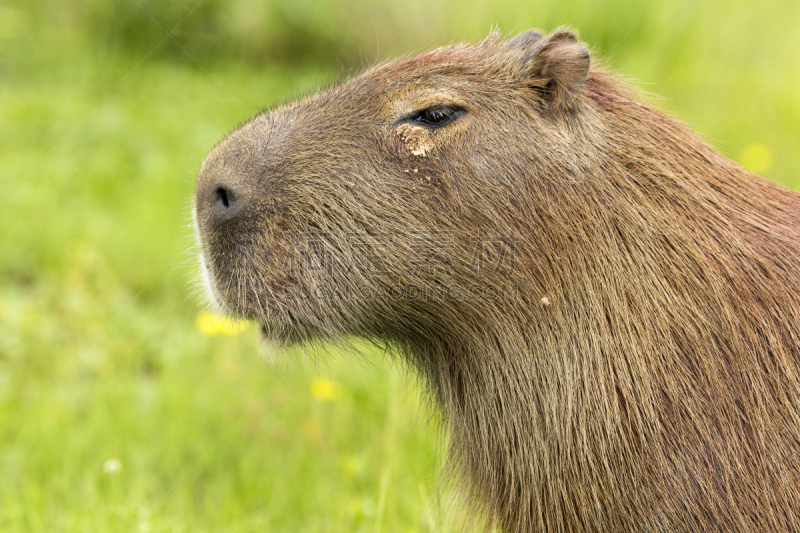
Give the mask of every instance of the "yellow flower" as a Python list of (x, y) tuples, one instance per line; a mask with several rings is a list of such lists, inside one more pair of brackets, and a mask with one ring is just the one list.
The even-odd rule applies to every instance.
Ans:
[(214, 313), (210, 312), (203, 312), (198, 315), (197, 322), (198, 329), (204, 334), (209, 336), (224, 335), (235, 335), (244, 331), (247, 327), (249, 323), (243, 320), (235, 319)]
[(319, 400), (326, 401), (332, 401), (342, 397), (343, 389), (341, 384), (335, 381), (322, 378), (317, 378), (311, 382), (311, 392), (313, 397)]
[(305, 418), (302, 423), (302, 429), (303, 433), (307, 440), (313, 443), (320, 443), (322, 430), (320, 424), (316, 421), (310, 418)]
[(754, 143), (745, 147), (740, 156), (740, 161), (743, 166), (752, 172), (757, 173), (762, 173), (768, 171), (772, 166), (772, 154), (769, 148), (764, 143)]

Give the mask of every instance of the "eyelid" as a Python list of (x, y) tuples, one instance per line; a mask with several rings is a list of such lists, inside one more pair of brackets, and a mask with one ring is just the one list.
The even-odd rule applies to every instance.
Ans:
[[(435, 104), (415, 111), (409, 114), (400, 121), (402, 122), (417, 123), (432, 129), (442, 127), (450, 123), (460, 116), (464, 114), (466, 110), (463, 106), (456, 104)], [(420, 119), (426, 112), (436, 108), (444, 110), (450, 113), (449, 116), (440, 122), (433, 122), (422, 120)]]

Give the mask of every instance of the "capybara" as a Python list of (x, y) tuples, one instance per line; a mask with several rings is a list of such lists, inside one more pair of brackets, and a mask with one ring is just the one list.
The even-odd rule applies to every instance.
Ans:
[(446, 46), (418, 56), (375, 65), (358, 76), (306, 98), (259, 114), (212, 148), (200, 171), (194, 200), (204, 273), (213, 299), (230, 314), (258, 321), (266, 338), (279, 345), (366, 337), (408, 361), (422, 376), (449, 425), (451, 466), (465, 497), (464, 517), (506, 532), (723, 532), (800, 531), (800, 195), (753, 174), (718, 153), (679, 121), (650, 106), (620, 80), (597, 66), (573, 32), (561, 29), (545, 36), (531, 30), (507, 40), (495, 33), (477, 44)]

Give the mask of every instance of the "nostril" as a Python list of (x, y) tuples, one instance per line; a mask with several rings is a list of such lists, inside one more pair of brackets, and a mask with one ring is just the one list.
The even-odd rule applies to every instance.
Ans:
[(213, 197), (213, 205), (214, 209), (219, 215), (230, 216), (237, 212), (240, 206), (240, 199), (238, 195), (229, 188), (225, 187), (219, 187), (215, 189)]
[(229, 194), (227, 190), (221, 187), (216, 189), (215, 194), (215, 204), (218, 204), (225, 209), (229, 208), (230, 204)]

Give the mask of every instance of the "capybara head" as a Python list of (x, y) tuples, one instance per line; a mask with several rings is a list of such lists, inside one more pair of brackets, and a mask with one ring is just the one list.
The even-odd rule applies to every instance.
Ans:
[(203, 163), (196, 187), (196, 216), (205, 278), (213, 300), (228, 313), (258, 321), (266, 338), (284, 344), (359, 336), (383, 343), (420, 371), (449, 423), (452, 466), (468, 505), (485, 519), (483, 525), (509, 531), (800, 531), (800, 196), (753, 175), (716, 152), (682, 124), (645, 103), (615, 77), (590, 64), (590, 55), (570, 31), (560, 30), (545, 36), (531, 30), (507, 41), (495, 34), (475, 45), (455, 45), (374, 66), (353, 79), (257, 116), (219, 142)]
[(260, 320), (271, 337), (295, 341), (317, 336), (426, 334), (439, 330), (442, 320), (453, 321), (426, 293), (439, 288), (438, 299), (483, 298), (486, 291), (513, 291), (513, 279), (487, 280), (475, 263), (482, 252), (496, 254), (490, 267), (511, 275), (516, 226), (509, 219), (532, 209), (520, 201), (530, 179), (584, 179), (570, 153), (588, 150), (578, 145), (589, 141), (586, 134), (579, 140), (566, 133), (580, 126), (576, 119), (588, 110), (579, 95), (589, 68), (589, 55), (571, 32), (561, 31), (546, 38), (529, 31), (506, 43), (493, 37), (477, 45), (443, 48), (417, 57), (376, 66), (356, 78), (303, 100), (259, 115), (219, 143), (204, 162), (197, 185), (196, 206), (206, 271), (216, 301), (232, 313)]

